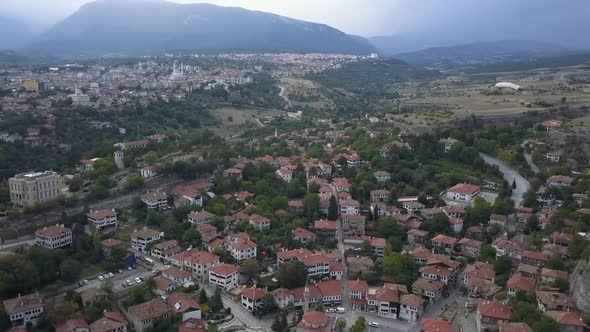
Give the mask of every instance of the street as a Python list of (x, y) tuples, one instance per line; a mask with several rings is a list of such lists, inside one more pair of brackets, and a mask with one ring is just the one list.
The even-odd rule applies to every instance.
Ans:
[(530, 182), (518, 173), (518, 172), (502, 161), (496, 158), (486, 154), (480, 152), (480, 157), (487, 163), (494, 166), (497, 166), (499, 171), (503, 174), (504, 179), (508, 182), (509, 185), (513, 185), (513, 180), (516, 184), (516, 188), (512, 190), (512, 199), (515, 203), (515, 206), (520, 206), (524, 198), (524, 194), (529, 190), (530, 186)]

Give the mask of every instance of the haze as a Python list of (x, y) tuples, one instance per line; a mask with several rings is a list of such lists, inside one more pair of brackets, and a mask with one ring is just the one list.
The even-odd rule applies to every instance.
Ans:
[[(270, 12), (299, 19), (328, 24), (345, 32), (367, 37), (385, 35), (394, 35), (404, 39), (415, 39), (425, 46), (437, 46), (478, 41), (509, 39), (529, 39), (556, 43), (572, 47), (583, 48), (590, 46), (590, 37), (584, 33), (590, 26), (585, 16), (590, 10), (590, 1), (582, 0), (555, 1), (545, 0), (444, 0), (292, 0), (211, 0), (207, 1), (177, 0), (175, 2), (187, 3), (204, 2), (226, 6), (238, 6), (250, 9)], [(69, 15), (89, 0), (1, 0), (0, 5), (0, 15), (23, 21), (34, 31), (42, 31)]]

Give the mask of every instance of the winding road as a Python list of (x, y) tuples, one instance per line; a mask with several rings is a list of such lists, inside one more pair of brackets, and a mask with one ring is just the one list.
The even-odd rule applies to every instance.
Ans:
[(494, 166), (498, 167), (499, 170), (503, 175), (504, 178), (511, 186), (514, 180), (516, 183), (516, 188), (512, 190), (512, 199), (515, 203), (515, 207), (521, 205), (524, 198), (524, 194), (528, 191), (530, 187), (530, 183), (522, 176), (515, 170), (509, 166), (504, 162), (492, 156), (480, 152), (480, 157), (487, 163)]

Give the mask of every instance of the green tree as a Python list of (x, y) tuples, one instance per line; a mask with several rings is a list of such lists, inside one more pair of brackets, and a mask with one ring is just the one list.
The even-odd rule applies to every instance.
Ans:
[(141, 176), (137, 174), (133, 173), (130, 173), (127, 175), (125, 187), (127, 191), (131, 191), (140, 188), (144, 185), (144, 178)]
[(314, 193), (309, 193), (305, 195), (304, 200), (304, 213), (307, 217), (309, 222), (311, 223), (317, 215), (319, 211), (320, 201), (319, 195)]
[(528, 324), (533, 322), (538, 319), (540, 315), (537, 311), (537, 307), (533, 303), (521, 302), (517, 302), (513, 307), (512, 316), (512, 320), (516, 322), (524, 322)]
[(60, 271), (61, 279), (67, 282), (72, 282), (78, 280), (81, 272), (81, 268), (80, 264), (77, 260), (73, 259), (65, 259), (60, 265)]
[(202, 244), (202, 234), (194, 227), (190, 227), (183, 233), (182, 237), (182, 241), (185, 246), (192, 246), (193, 248), (197, 248), (201, 246)]
[(288, 209), (288, 198), (285, 196), (280, 195), (273, 197), (270, 204), (274, 212), (275, 211), (281, 209), (285, 210)]
[(208, 301), (208, 297), (204, 289), (202, 288), (199, 293), (198, 296), (198, 300), (199, 304), (206, 304)]
[(157, 152), (153, 151), (150, 151), (144, 155), (144, 161), (147, 165), (151, 165), (153, 166), (157, 161), (159, 157), (158, 156)]
[(576, 233), (573, 237), (572, 240), (569, 245), (569, 249), (572, 256), (572, 258), (577, 259), (581, 258), (583, 253), (588, 246), (588, 242), (585, 239), (585, 238)]
[(407, 285), (411, 285), (416, 278), (418, 274), (418, 267), (413, 257), (408, 254), (404, 254), (393, 252), (383, 258), (382, 267), (383, 272), (393, 276), (394, 280), (399, 283)]
[(209, 307), (211, 312), (219, 312), (224, 309), (223, 305), (221, 292), (219, 287), (216, 287), (216, 288), (213, 294), (210, 298), (208, 304), (209, 302)]
[(258, 276), (259, 270), (259, 266), (256, 260), (252, 258), (246, 260), (241, 264), (240, 269), (241, 272), (247, 279), (249, 281), (256, 279)]
[(275, 312), (279, 309), (275, 301), (273, 296), (269, 293), (268, 293), (263, 297), (262, 301), (262, 305), (261, 314), (264, 315), (270, 314)]
[(205, 332), (219, 332), (219, 329), (217, 324), (209, 324), (206, 329)]
[(359, 316), (352, 327), (351, 326), (350, 332), (364, 332), (366, 327), (366, 318), (363, 316)]
[(540, 229), (539, 224), (539, 220), (537, 216), (533, 214), (527, 221), (525, 231), (525, 233), (529, 234), (537, 231)]
[(307, 269), (301, 261), (297, 260), (291, 260), (293, 261), (286, 262), (280, 265), (276, 273), (276, 277), (282, 287), (289, 289), (304, 286), (307, 278)]
[(499, 256), (494, 263), (495, 271), (496, 271), (496, 275), (499, 275), (508, 274), (512, 268), (512, 261), (510, 257), (506, 256)]
[(421, 228), (428, 231), (432, 233), (450, 233), (450, 225), (448, 216), (443, 213), (437, 213), (429, 219), (422, 223)]
[(485, 244), (481, 246), (479, 260), (482, 262), (492, 262), (495, 260), (496, 256), (496, 251), (492, 246), (488, 244)]
[(539, 320), (534, 321), (531, 325), (532, 329), (536, 332), (549, 332), (560, 331), (560, 325), (554, 320), (547, 316), (543, 315)]
[(328, 210), (328, 214), (327, 216), (328, 220), (337, 220), (338, 216), (338, 205), (335, 196), (331, 196), (330, 198)]
[(561, 270), (565, 269), (565, 265), (562, 259), (559, 255), (555, 254), (553, 254), (549, 259), (545, 265), (546, 268), (557, 270)]
[(399, 238), (403, 238), (406, 234), (404, 229), (393, 217), (388, 217), (378, 222), (377, 231), (380, 237), (385, 238), (389, 238), (393, 236)]
[(78, 304), (71, 302), (61, 302), (63, 303), (58, 303), (53, 306), (48, 312), (47, 317), (54, 325), (64, 322), (76, 315), (79, 309)]

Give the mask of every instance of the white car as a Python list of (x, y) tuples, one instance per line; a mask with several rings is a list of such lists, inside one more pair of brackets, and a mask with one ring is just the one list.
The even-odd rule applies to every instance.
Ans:
[(140, 283), (143, 281), (138, 277), (136, 277), (135, 280), (135, 282), (139, 284)]
[(105, 273), (103, 276), (104, 279), (109, 279), (110, 277), (108, 273)]
[(111, 272), (108, 273), (109, 278), (113, 278), (114, 276), (115, 275)]
[(367, 324), (371, 327), (379, 328), (377, 327), (379, 327), (379, 323), (372, 321)]
[(127, 281), (126, 279), (126, 284), (129, 286), (133, 285), (133, 281), (128, 279)]
[(326, 310), (326, 313), (335, 313), (335, 309), (331, 308), (330, 308)]
[(100, 281), (103, 281), (104, 279), (105, 278), (101, 275), (100, 275), (96, 278)]

